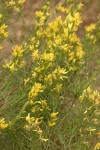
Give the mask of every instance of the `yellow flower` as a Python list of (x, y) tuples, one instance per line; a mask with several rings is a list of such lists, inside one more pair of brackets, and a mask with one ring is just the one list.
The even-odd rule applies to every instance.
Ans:
[(13, 72), (14, 72), (15, 66), (13, 62), (9, 67), (10, 71)]
[(44, 25), (44, 22), (46, 18), (46, 15), (43, 14), (45, 13), (41, 11), (37, 11), (35, 14), (38, 19), (37, 18), (36, 26), (40, 26)]
[(75, 53), (74, 52), (70, 52), (69, 55), (69, 59), (68, 57), (69, 61), (70, 61), (74, 59), (75, 55)]
[[(37, 49), (39, 47), (40, 41), (38, 40), (34, 37), (33, 36), (30, 40), (30, 44), (29, 47), (32, 52), (33, 49), (33, 52), (35, 47)], [(39, 31), (38, 29), (37, 33)]]
[(55, 88), (54, 88), (50, 91), (57, 91), (59, 93), (60, 92), (62, 88), (62, 84), (56, 84)]
[(56, 77), (52, 75), (54, 74), (47, 74), (49, 75), (45, 76), (44, 81), (48, 84), (52, 85), (53, 81), (55, 78)]
[(87, 93), (90, 94), (92, 93), (92, 90), (90, 86), (87, 88)]
[(85, 27), (86, 32), (91, 32), (96, 29), (96, 24), (93, 23), (91, 24), (90, 25)]
[(52, 126), (56, 125), (56, 121), (58, 120), (57, 114), (58, 116), (58, 112), (52, 112), (50, 115), (50, 120), (48, 122), (48, 126)]
[(40, 110), (40, 108), (36, 105), (34, 106), (33, 106), (31, 110), (33, 114), (34, 112), (35, 114), (35, 112)]
[(23, 55), (23, 51), (24, 51), (21, 45), (16, 45), (13, 49), (13, 56), (16, 57), (21, 57)]
[(54, 57), (54, 54), (52, 53), (43, 53), (42, 55), (42, 59), (46, 61), (53, 61)]
[(44, 70), (44, 67), (38, 66), (40, 67), (36, 67), (35, 70), (35, 71), (39, 73)]
[(44, 12), (40, 11), (38, 11), (35, 13), (36, 17), (40, 18), (44, 16)]
[(61, 75), (64, 74), (68, 73), (67, 72), (65, 68), (57, 67), (59, 68), (55, 69), (54, 73), (57, 73)]
[(24, 80), (24, 84), (26, 87), (27, 82), (28, 84), (29, 78), (25, 79)]
[(2, 14), (0, 12), (0, 20), (2, 18)]
[(42, 107), (46, 107), (47, 105), (47, 100), (41, 100), (40, 103)]
[(14, 6), (15, 4), (16, 3), (12, 0), (9, 2), (9, 6)]
[(48, 125), (49, 126), (51, 127), (56, 125), (56, 122), (50, 122), (49, 120)]
[(57, 10), (62, 12), (63, 13), (67, 14), (68, 12), (68, 8), (66, 8), (61, 5), (59, 5), (57, 9)]
[(39, 60), (39, 54), (38, 50), (34, 50), (34, 53), (33, 51), (32, 56), (33, 60)]
[(4, 24), (0, 26), (0, 35), (4, 36), (5, 37), (9, 36), (8, 35), (8, 32), (6, 32), (7, 25)]
[(68, 73), (65, 68), (58, 67), (58, 68), (54, 70), (53, 74), (57, 74), (62, 81), (64, 79), (62, 78), (67, 78), (66, 74)]
[(15, 64), (19, 66), (17, 67), (21, 68), (25, 67), (26, 62), (24, 61), (26, 60), (22, 60), (19, 65), (18, 65), (17, 61)]
[(32, 72), (32, 77), (35, 78), (36, 78), (37, 74), (35, 71), (33, 74)]
[(16, 12), (20, 12), (20, 8), (15, 6), (13, 7)]
[(25, 3), (25, 0), (18, 0), (18, 4), (19, 4), (23, 5), (21, 4)]
[(5, 123), (5, 118), (2, 118), (0, 121), (0, 129), (4, 129), (8, 127), (9, 124), (7, 123)]
[(76, 47), (76, 55), (78, 59), (82, 59), (84, 55), (84, 51), (83, 51), (81, 46), (82, 45)]
[(36, 83), (36, 81), (34, 85), (29, 93), (29, 98), (34, 98), (39, 94), (37, 93), (42, 93), (44, 90), (44, 85), (43, 87), (41, 83)]
[(29, 130), (33, 129), (35, 131), (39, 134), (40, 134), (40, 131), (42, 134), (42, 130), (40, 130), (39, 124), (42, 122), (42, 117), (40, 118), (30, 117), (30, 113), (29, 112), (27, 117), (26, 115), (26, 120), (28, 124), (24, 127)]
[(100, 150), (100, 143), (99, 142), (95, 145), (94, 150)]
[(26, 115), (26, 120), (29, 124), (30, 122), (30, 114), (29, 112), (27, 117)]
[(58, 114), (58, 112), (55, 112), (51, 113), (51, 118), (56, 118)]

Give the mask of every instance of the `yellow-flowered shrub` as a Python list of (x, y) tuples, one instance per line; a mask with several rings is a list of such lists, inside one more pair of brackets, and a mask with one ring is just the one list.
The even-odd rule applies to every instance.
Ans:
[[(2, 76), (3, 78), (1, 84), (0, 99), (4, 101), (4, 103), (0, 112), (1, 117), (0, 122), (0, 141), (1, 149), (13, 150), (40, 149), (64, 149), (79, 150), (77, 149), (88, 150), (92, 149), (96, 150), (99, 149), (100, 127), (99, 128), (100, 120), (100, 95), (98, 91), (93, 91), (89, 85), (97, 79), (99, 64), (94, 72), (88, 69), (88, 61), (92, 55), (98, 51), (99, 31), (100, 31), (99, 20), (97, 24), (90, 24), (90, 26), (86, 26), (84, 35), (82, 39), (80, 39), (77, 33), (80, 25), (82, 22), (80, 10), (83, 5), (80, 3), (70, 0), (65, 3), (69, 6), (58, 4), (53, 11), (48, 0), (41, 10), (35, 12), (35, 17), (34, 26), (31, 32), (24, 39), (23, 37), (18, 45), (16, 41), (12, 48), (12, 56), (2, 64)], [(0, 49), (2, 49), (3, 40), (11, 38), (8, 31), (10, 26), (9, 21), (10, 16), (13, 16), (12, 12), (20, 14), (25, 3), (25, 0), (5, 0), (0, 5), (1, 9), (0, 16)], [(7, 141), (8, 146), (3, 147), (3, 141)], [(6, 11), (6, 15), (2, 14)]]

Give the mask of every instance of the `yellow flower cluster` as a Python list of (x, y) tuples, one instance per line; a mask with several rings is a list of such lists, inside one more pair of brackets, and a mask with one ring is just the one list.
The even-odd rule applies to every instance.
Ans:
[(4, 22), (3, 19), (4, 21), (4, 15), (0, 13), (0, 50), (2, 50), (3, 49), (2, 42), (4, 39), (8, 37), (7, 26)]
[(0, 50), (2, 50), (3, 49), (2, 42), (4, 39), (8, 37), (7, 26), (4, 22), (4, 20), (3, 22), (4, 18), (3, 14), (0, 13)]
[(4, 69), (5, 68), (7, 68), (13, 73), (15, 70), (16, 72), (18, 68), (21, 68), (25, 66), (25, 61), (20, 59), (22, 58), (24, 51), (24, 47), (23, 49), (22, 45), (16, 45), (13, 49), (13, 54), (12, 52), (13, 59), (8, 62), (5, 64), (3, 64)]
[(89, 26), (85, 26), (86, 33), (87, 32), (91, 32), (96, 29), (96, 24), (92, 24), (94, 23), (90, 24)]
[(92, 91), (91, 87), (87, 87), (89, 88), (85, 89), (80, 97), (81, 102), (84, 102), (82, 101), (87, 100), (92, 103), (98, 105), (100, 104), (100, 93), (96, 90), (97, 91)]
[(32, 113), (38, 112), (38, 111), (42, 112), (47, 109), (50, 110), (47, 105), (47, 100), (42, 100), (34, 102), (35, 105), (31, 107), (33, 108), (31, 109), (32, 111)]
[(58, 118), (58, 116), (57, 118), (58, 112), (52, 112), (50, 115), (50, 121), (48, 121), (48, 126), (50, 126), (50, 127), (55, 125)]
[(7, 25), (4, 24), (0, 26), (0, 37), (1, 35), (0, 39), (2, 37), (7, 37), (8, 36), (8, 32), (6, 31)]
[(42, 59), (45, 61), (53, 61), (54, 57), (54, 54), (52, 53), (45, 53), (45, 51), (42, 55)]
[(35, 83), (33, 87), (32, 87), (30, 92), (29, 93), (29, 100), (34, 100), (35, 97), (38, 96), (38, 93), (42, 93), (44, 90), (44, 85), (43, 87), (41, 83)]
[(86, 35), (85, 35), (87, 39), (88, 39), (90, 43), (95, 44), (97, 40), (96, 36), (97, 35), (93, 34), (96, 30), (97, 28), (96, 24), (92, 24), (94, 23), (90, 24), (90, 25), (85, 27)]
[[(41, 37), (41, 39), (45, 38), (46, 40), (46, 47), (48, 47), (50, 52), (53, 52), (56, 58), (59, 54), (63, 57), (65, 64), (68, 68), (69, 66), (71, 67), (67, 69), (69, 70), (73, 70), (73, 71), (78, 69), (78, 66), (79, 62), (81, 66), (82, 62), (82, 59), (84, 55), (84, 53), (82, 49), (82, 46), (78, 37), (77, 37), (75, 32), (77, 31), (79, 24), (80, 26), (81, 21), (80, 14), (79, 13), (75, 13), (71, 14), (68, 14), (63, 20), (61, 16), (56, 16), (56, 18), (52, 21), (47, 23), (47, 28), (44, 29), (44, 30), (41, 28), (37, 31), (39, 36)], [(40, 29), (40, 33), (39, 35), (39, 31)], [(59, 62), (59, 59), (58, 60)]]
[(25, 2), (27, 0), (16, 0), (18, 1), (14, 0), (11, 0), (7, 2), (7, 6), (13, 8), (15, 11), (19, 12), (21, 8)]
[(13, 50), (13, 54), (11, 54), (15, 57), (21, 57), (23, 55), (23, 51), (24, 51), (22, 47), (22, 45), (18, 45), (14, 47)]
[(35, 37), (33, 37), (30, 39), (30, 43), (29, 48), (32, 52), (32, 49), (34, 51), (38, 49), (40, 43), (39, 39), (38, 41)]
[[(82, 110), (83, 116), (82, 116), (83, 118), (81, 131), (81, 135), (84, 139), (83, 140), (87, 141), (89, 146), (90, 146), (91, 142), (91, 138), (94, 137), (95, 139), (99, 139), (100, 127), (99, 128), (100, 121), (99, 117), (100, 119), (100, 93), (96, 90), (97, 91), (93, 91), (91, 87), (87, 87), (89, 88), (85, 89), (80, 97), (80, 100), (82, 104)], [(95, 150), (99, 148), (99, 145), (98, 142), (94, 149)], [(84, 132), (85, 134), (83, 137)], [(90, 141), (88, 140), (89, 138), (90, 140)]]
[(46, 22), (46, 21), (50, 14), (48, 12), (50, 9), (49, 4), (48, 2), (46, 6), (45, 4), (42, 10), (43, 11), (38, 11), (35, 13), (36, 17), (36, 22), (37, 20), (36, 24), (36, 28), (37, 26), (39, 29), (39, 27), (44, 25)]
[(1, 43), (3, 39), (8, 37), (7, 26), (5, 23), (2, 23), (3, 17), (3, 16), (0, 12), (0, 41)]
[(42, 118), (38, 118), (30, 117), (30, 114), (28, 114), (27, 118), (26, 116), (27, 126), (26, 124), (25, 128), (30, 131), (31, 130), (35, 131), (37, 134), (38, 132), (39, 138), (41, 141), (45, 141), (45, 142), (49, 139), (45, 139), (43, 136), (43, 133), (41, 132), (43, 132), (40, 127), (41, 121), (42, 123)]

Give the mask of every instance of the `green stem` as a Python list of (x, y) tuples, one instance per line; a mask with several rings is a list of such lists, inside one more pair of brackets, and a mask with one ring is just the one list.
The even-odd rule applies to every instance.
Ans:
[(21, 116), (23, 112), (29, 103), (29, 101), (27, 101), (24, 105), (19, 113), (14, 119), (14, 120), (11, 121), (10, 126), (13, 126), (15, 123)]

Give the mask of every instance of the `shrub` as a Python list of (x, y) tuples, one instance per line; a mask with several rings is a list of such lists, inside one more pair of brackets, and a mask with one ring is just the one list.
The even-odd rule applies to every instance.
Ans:
[[(1, 109), (0, 130), (0, 145), (1, 149), (13, 150), (36, 149), (48, 149), (52, 150), (61, 149), (82, 150), (93, 149), (95, 150), (100, 148), (99, 139), (100, 134), (99, 119), (100, 119), (99, 115), (100, 95), (98, 91), (92, 90), (90, 86), (94, 86), (98, 80), (99, 70), (99, 60), (97, 54), (99, 50), (100, 30), (100, 20), (97, 24), (93, 24), (85, 27), (85, 32), (83, 37), (81, 40), (77, 35), (80, 24), (82, 23), (80, 11), (83, 5), (79, 2), (77, 5), (72, 2), (68, 2), (68, 6), (67, 8), (60, 4), (52, 13), (49, 1), (47, 2), (40, 11), (36, 11), (35, 26), (29, 34), (26, 37), (21, 39), (22, 40), (21, 44), (17, 44), (12, 49), (12, 56), (7, 62), (2, 64), (2, 76), (0, 96), (4, 103)], [(12, 1), (2, 1), (1, 5), (0, 20), (0, 40), (1, 44), (0, 48), (2, 49), (3, 42), (5, 39), (10, 37), (9, 33), (7, 29), (10, 25), (8, 20), (12, 17), (13, 19), (12, 11), (19, 17), (23, 10), (24, 0)], [(95, 60), (92, 68), (91, 66), (91, 60)], [(6, 144), (4, 145), (5, 140)]]

